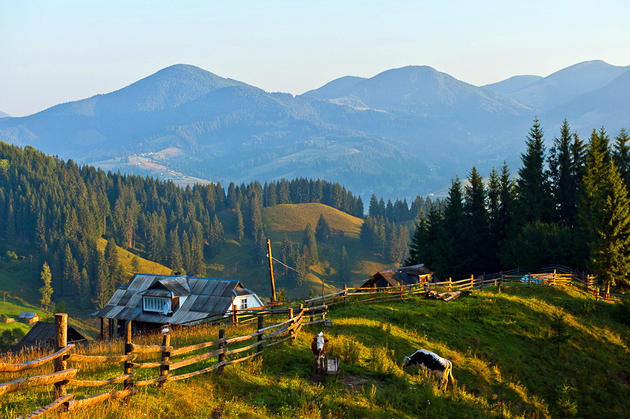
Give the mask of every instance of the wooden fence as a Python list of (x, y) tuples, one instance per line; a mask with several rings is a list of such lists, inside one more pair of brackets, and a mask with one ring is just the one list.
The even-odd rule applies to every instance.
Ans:
[[(57, 332), (55, 352), (41, 358), (21, 363), (0, 363), (0, 373), (23, 373), (54, 361), (54, 372), (49, 374), (25, 376), (0, 384), (0, 398), (9, 393), (38, 386), (54, 385), (54, 402), (31, 413), (28, 417), (36, 417), (52, 412), (75, 411), (110, 400), (126, 398), (136, 393), (139, 387), (150, 385), (163, 386), (166, 382), (183, 380), (213, 371), (222, 374), (225, 367), (252, 359), (271, 347), (296, 339), (303, 326), (326, 322), (327, 305), (305, 307), (301, 304), (297, 310), (287, 308), (288, 319), (265, 327), (263, 315), (257, 317), (257, 330), (247, 335), (232, 337), (225, 336), (225, 329), (219, 329), (217, 339), (176, 348), (170, 344), (171, 333), (168, 328), (163, 329), (160, 344), (144, 345), (133, 343), (131, 320), (125, 323), (125, 336), (124, 353), (117, 355), (86, 355), (75, 353), (75, 345), (67, 343), (67, 314), (55, 314)], [(83, 364), (99, 364), (103, 365), (122, 364), (122, 374), (102, 380), (87, 380), (76, 378)], [(121, 384), (123, 388), (107, 391), (90, 397), (78, 398), (67, 390), (108, 386), (113, 384)], [(137, 379), (136, 370), (155, 369), (155, 375), (146, 379)], [(202, 366), (186, 373), (176, 373), (182, 368), (196, 365), (203, 362)], [(159, 355), (159, 360), (151, 361), (141, 360), (147, 354)], [(211, 365), (206, 362), (216, 360)]]

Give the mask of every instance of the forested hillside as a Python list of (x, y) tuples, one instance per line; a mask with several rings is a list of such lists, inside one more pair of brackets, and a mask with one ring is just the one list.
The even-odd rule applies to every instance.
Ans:
[[(48, 156), (30, 147), (22, 148), (0, 143), (0, 219), (5, 220), (0, 227), (0, 238), (7, 250), (17, 250), (31, 262), (30, 275), (22, 280), (29, 283), (30, 295), (36, 294), (40, 285), (39, 272), (46, 261), (52, 273), (53, 302), (66, 301), (78, 308), (87, 309), (104, 304), (116, 286), (127, 281), (131, 272), (146, 269), (147, 265), (118, 247), (169, 267), (172, 271), (198, 275), (217, 275), (233, 274), (253, 286), (261, 282), (266, 252), (265, 239), (272, 231), (266, 232), (263, 222), (263, 208), (271, 208), (277, 205), (316, 202), (336, 209), (346, 217), (363, 217), (363, 202), (340, 185), (320, 180), (299, 179), (262, 184), (255, 182), (245, 185), (230, 184), (226, 191), (220, 183), (181, 188), (172, 183), (149, 178), (111, 173)], [(292, 248), (289, 253), (278, 252), (286, 257), (285, 262), (307, 276), (307, 267), (322, 262), (329, 268), (314, 267), (315, 271), (327, 269), (323, 276), (341, 281), (338, 267), (330, 268), (331, 262), (318, 258), (313, 239), (307, 243), (300, 233), (289, 242), (277, 244)], [(241, 263), (241, 274), (217, 266), (216, 257), (227, 254)], [(296, 288), (304, 284), (292, 270), (283, 284), (289, 288)], [(319, 233), (323, 248), (331, 247), (335, 232), (333, 227), (329, 232)], [(354, 244), (349, 244), (359, 255), (397, 264), (402, 258), (390, 260), (379, 255), (369, 256)], [(309, 238), (315, 233), (318, 217), (304, 234)], [(256, 272), (255, 278), (241, 276), (243, 272)], [(156, 273), (165, 273), (158, 266)], [(356, 233), (353, 240), (359, 243)]]

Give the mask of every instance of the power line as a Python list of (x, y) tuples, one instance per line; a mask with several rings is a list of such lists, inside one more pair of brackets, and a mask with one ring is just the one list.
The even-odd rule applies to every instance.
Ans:
[[(273, 260), (277, 262), (285, 267), (294, 271), (297, 273), (301, 273), (298, 270), (288, 265), (272, 256), (272, 260)], [(268, 258), (268, 253), (267, 256)]]

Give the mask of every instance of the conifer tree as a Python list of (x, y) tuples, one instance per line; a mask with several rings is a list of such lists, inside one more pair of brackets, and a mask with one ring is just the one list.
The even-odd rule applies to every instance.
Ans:
[(342, 246), (340, 258), (340, 263), (339, 274), (340, 282), (346, 283), (350, 282), (351, 277), (350, 260), (349, 262), (347, 251), (345, 246)]
[(475, 167), (473, 167), (468, 180), (468, 184), (465, 188), (464, 207), (466, 223), (465, 227), (466, 233), (463, 239), (467, 248), (465, 252), (470, 262), (466, 268), (473, 273), (480, 273), (484, 271), (484, 267), (488, 264), (490, 258), (488, 244), (490, 240), (488, 217), (486, 206), (486, 194), (482, 178), (479, 174)]
[(525, 153), (521, 155), (521, 160), (523, 165), (519, 171), (519, 178), (517, 182), (518, 190), (518, 200), (520, 217), (521, 221), (525, 223), (537, 221), (547, 221), (550, 217), (551, 201), (549, 195), (549, 187), (547, 177), (544, 170), (545, 154), (545, 149), (543, 137), (543, 132), (538, 119), (534, 119), (533, 124), (527, 137), (526, 146), (527, 148)]
[(603, 225), (605, 218), (603, 212), (607, 199), (607, 191), (603, 182), (609, 175), (608, 163), (610, 159), (607, 137), (601, 134), (603, 130), (599, 132), (593, 130), (591, 135), (586, 158), (586, 169), (583, 181), (583, 186), (578, 209), (578, 229), (575, 242), (576, 250), (576, 259), (584, 267), (593, 269), (592, 260), (600, 247), (599, 240), (599, 233), (605, 229)]
[(318, 241), (325, 241), (329, 239), (332, 235), (332, 231), (326, 219), (323, 214), (320, 214), (316, 228), (315, 235)]
[(236, 228), (236, 232), (235, 232), (237, 239), (239, 242), (243, 239), (244, 235), (244, 227), (243, 216), (240, 207), (240, 205), (237, 205), (235, 210), (236, 218), (236, 222), (235, 224)]
[(625, 129), (622, 128), (615, 140), (613, 154), (613, 158), (627, 189), (630, 188), (630, 138)]
[(464, 236), (466, 227), (465, 223), (463, 201), (461, 183), (457, 176), (452, 183), (447, 196), (443, 215), (444, 221), (437, 244), (441, 249), (435, 253), (435, 269), (439, 276), (446, 277), (450, 276), (459, 277), (464, 274), (465, 267), (469, 265), (469, 257), (466, 253), (466, 246), (464, 242)]
[(427, 259), (429, 252), (429, 226), (422, 210), (417, 220), (414, 232), (409, 245), (408, 256), (405, 262), (406, 266), (414, 265), (423, 263), (427, 263)]
[(52, 281), (52, 275), (48, 263), (44, 262), (40, 275), (43, 285), (39, 290), (40, 294), (40, 303), (41, 307), (48, 311), (52, 311), (52, 296), (53, 292)]
[(554, 220), (560, 223), (571, 226), (574, 221), (576, 196), (577, 190), (575, 189), (572, 174), (571, 148), (572, 138), (568, 122), (565, 118), (562, 125), (559, 138), (554, 138), (554, 142), (548, 159), (549, 164), (551, 196), (553, 197)]
[(614, 163), (610, 161), (607, 165), (607, 172), (602, 185), (606, 195), (606, 199), (601, 212), (602, 219), (597, 233), (596, 244), (591, 255), (593, 270), (605, 285), (608, 294), (611, 286), (619, 285), (628, 286), (628, 276), (630, 272), (630, 202), (627, 189)]
[(317, 263), (319, 259), (318, 248), (316, 239), (314, 231), (310, 223), (308, 223), (304, 231), (303, 244), (304, 250), (303, 252), (306, 258), (307, 264), (310, 265)]

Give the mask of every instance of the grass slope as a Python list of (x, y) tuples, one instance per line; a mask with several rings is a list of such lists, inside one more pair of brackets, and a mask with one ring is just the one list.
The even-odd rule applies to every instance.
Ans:
[(301, 204), (282, 204), (263, 208), (263, 222), (266, 228), (274, 232), (303, 232), (308, 223), (315, 229), (321, 214), (325, 217), (331, 228), (343, 231), (345, 236), (358, 238), (363, 220), (332, 207), (319, 203), (305, 203)]
[[(210, 374), (166, 385), (163, 389), (145, 387), (126, 405), (116, 402), (81, 412), (80, 417), (132, 418), (141, 417), (301, 417), (310, 418), (333, 417), (399, 417), (406, 418), (429, 417), (469, 418), (484, 417), (625, 417), (630, 406), (630, 359), (629, 355), (630, 331), (619, 307), (594, 302), (591, 298), (572, 291), (543, 287), (509, 288), (502, 293), (490, 290), (448, 303), (420, 298), (398, 301), (339, 306), (330, 312), (334, 326), (326, 332), (329, 342), (329, 353), (341, 357), (341, 373), (337, 382), (330, 377), (321, 384), (312, 380), (311, 337), (320, 329), (304, 328), (294, 345), (285, 344), (266, 351), (261, 358), (226, 368), (224, 376)], [(403, 371), (399, 365), (402, 358), (419, 348), (431, 349), (453, 361), (457, 387), (446, 392), (439, 391), (432, 377), (414, 370)], [(1, 415), (13, 416), (26, 413), (53, 396), (27, 392), (21, 399), (19, 395), (4, 397)], [(214, 337), (216, 331), (202, 330), (206, 335), (185, 332), (185, 336), (172, 336), (176, 346)], [(228, 330), (228, 336), (244, 334), (244, 330)], [(122, 351), (122, 344), (116, 343), (115, 350)]]
[[(283, 204), (263, 208), (262, 218), (265, 233), (272, 241), (272, 250), (275, 257), (279, 258), (280, 244), (285, 237), (295, 243), (302, 243), (304, 230), (309, 223), (315, 228), (322, 213), (332, 228), (343, 232), (343, 234), (325, 243), (318, 242), (320, 263), (310, 266), (304, 286), (279, 280), (276, 286), (287, 289), (289, 296), (294, 297), (320, 294), (322, 289), (322, 279), (324, 283), (324, 292), (332, 292), (346, 284), (353, 286), (359, 284), (375, 272), (389, 266), (382, 258), (373, 254), (363, 246), (359, 239), (360, 230), (363, 220), (326, 205), (318, 203), (305, 203), (301, 204)], [(227, 243), (224, 249), (217, 255), (208, 260), (208, 275), (241, 280), (260, 295), (268, 297), (270, 292), (267, 261), (257, 260), (253, 255), (257, 254), (253, 241), (246, 238), (239, 242), (234, 234), (236, 222), (234, 211), (224, 211), (219, 216), (226, 233)], [(338, 271), (342, 246), (346, 247), (348, 260), (352, 263), (350, 278), (340, 278)], [(277, 271), (283, 268), (277, 263), (273, 265)]]
[[(117, 249), (119, 261), (122, 265), (125, 272), (129, 274), (140, 273), (160, 274), (169, 275), (173, 272), (171, 269), (158, 263), (141, 257), (122, 248), (117, 245)], [(104, 252), (105, 248), (107, 244), (107, 240), (103, 238), (99, 238), (97, 242), (97, 247), (100, 252)], [(134, 272), (132, 265), (132, 261), (134, 257), (138, 257), (138, 262), (139, 268), (138, 272)]]

